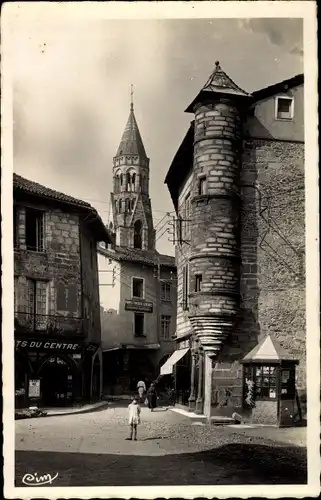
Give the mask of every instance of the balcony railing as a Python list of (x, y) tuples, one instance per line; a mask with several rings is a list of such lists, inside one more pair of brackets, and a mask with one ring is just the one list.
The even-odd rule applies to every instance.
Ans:
[(40, 332), (50, 334), (69, 334), (80, 335), (85, 333), (88, 327), (88, 319), (51, 315), (42, 315), (17, 311), (15, 314), (15, 331), (21, 333)]

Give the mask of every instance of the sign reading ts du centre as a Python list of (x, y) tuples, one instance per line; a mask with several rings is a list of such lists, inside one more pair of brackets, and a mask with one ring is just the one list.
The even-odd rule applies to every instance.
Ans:
[(20, 349), (38, 351), (48, 351), (65, 352), (69, 352), (73, 353), (81, 351), (81, 344), (76, 342), (68, 342), (56, 340), (50, 339), (52, 340), (39, 340), (27, 339), (29, 340), (15, 339), (15, 348)]

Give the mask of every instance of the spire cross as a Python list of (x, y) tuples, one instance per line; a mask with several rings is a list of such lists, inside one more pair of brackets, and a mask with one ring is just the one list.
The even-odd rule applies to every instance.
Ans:
[(131, 84), (131, 110), (133, 110), (133, 96), (134, 92), (133, 88), (133, 84)]

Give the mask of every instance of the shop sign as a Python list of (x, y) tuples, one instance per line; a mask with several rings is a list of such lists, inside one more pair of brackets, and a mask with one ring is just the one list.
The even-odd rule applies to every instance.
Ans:
[(190, 343), (189, 339), (187, 339), (183, 341), (178, 343), (177, 348), (178, 349), (183, 349), (188, 348), (190, 347)]
[(28, 397), (31, 398), (40, 398), (40, 380), (38, 379), (29, 379), (28, 392)]
[(55, 340), (54, 339), (48, 340), (37, 340), (27, 339), (29, 340), (15, 339), (15, 347), (18, 349), (22, 349), (36, 351), (62, 352), (68, 352), (72, 353), (79, 352), (82, 346), (80, 343), (61, 341)]
[(126, 299), (125, 302), (125, 310), (140, 312), (152, 313), (153, 311), (153, 302), (143, 300), (131, 299)]

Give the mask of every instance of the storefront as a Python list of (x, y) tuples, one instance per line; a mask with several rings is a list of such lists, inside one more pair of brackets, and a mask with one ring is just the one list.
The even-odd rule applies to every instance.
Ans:
[(174, 376), (175, 386), (176, 402), (181, 405), (188, 406), (191, 388), (191, 362), (190, 343), (190, 339), (186, 339), (181, 341), (177, 344), (177, 348), (174, 352), (163, 365), (160, 370), (161, 377)]
[(157, 378), (157, 366), (155, 362), (156, 353), (160, 346), (154, 343), (150, 348), (138, 348), (131, 345), (124, 347), (106, 349), (103, 353), (103, 368), (104, 394), (117, 395), (131, 394), (136, 392), (137, 384), (140, 380), (144, 380), (147, 386)]
[(296, 397), (295, 374), (298, 360), (293, 357), (291, 353), (287, 352), (272, 335), (268, 335), (242, 360), (243, 368), (243, 408), (249, 415), (250, 422), (255, 424), (276, 425), (282, 427), (293, 426), (300, 411)]
[(70, 406), (83, 401), (89, 400), (92, 389), (93, 373), (92, 365), (93, 356), (83, 342), (70, 340), (34, 338), (30, 339), (22, 338), (15, 338), (15, 385), (16, 407), (23, 407), (35, 404), (44, 407)]

